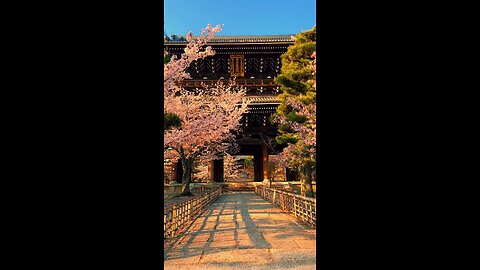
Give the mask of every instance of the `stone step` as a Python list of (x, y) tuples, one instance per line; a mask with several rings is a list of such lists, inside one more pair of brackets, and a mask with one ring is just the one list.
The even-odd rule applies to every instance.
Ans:
[(255, 190), (255, 186), (261, 184), (258, 182), (226, 182), (221, 184), (222, 185), (222, 189), (228, 191), (253, 191)]

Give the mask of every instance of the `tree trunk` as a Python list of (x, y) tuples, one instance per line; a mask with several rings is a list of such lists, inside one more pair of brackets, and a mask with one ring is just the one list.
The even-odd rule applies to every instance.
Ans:
[(270, 189), (272, 187), (272, 183), (275, 179), (276, 164), (273, 162), (269, 161), (268, 164), (268, 173), (269, 185)]
[(304, 196), (313, 198), (314, 196), (313, 197), (312, 177), (312, 171), (313, 173), (312, 167), (307, 165), (302, 169), (301, 186), (301, 195)]
[(213, 185), (215, 181), (215, 174), (214, 169), (215, 165), (213, 160), (211, 160), (210, 162), (209, 160), (208, 171), (208, 177), (207, 184), (209, 185)]
[(178, 196), (191, 196), (193, 195), (190, 190), (190, 186), (191, 180), (192, 170), (193, 160), (189, 158), (185, 158), (181, 157), (183, 169), (182, 182), (182, 191), (180, 195)]

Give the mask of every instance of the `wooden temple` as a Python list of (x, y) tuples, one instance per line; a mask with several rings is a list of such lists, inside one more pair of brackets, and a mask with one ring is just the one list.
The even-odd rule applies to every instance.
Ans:
[[(236, 83), (247, 89), (247, 97), (250, 101), (250, 110), (242, 120), (242, 133), (236, 138), (241, 150), (237, 155), (250, 155), (254, 157), (254, 181), (262, 181), (269, 178), (268, 171), (268, 156), (280, 152), (282, 148), (275, 143), (275, 137), (278, 133), (276, 127), (270, 124), (269, 118), (271, 114), (275, 113), (279, 104), (278, 95), (280, 91), (280, 86), (274, 83), (274, 79), (279, 73), (281, 69), (281, 56), (293, 43), (290, 35), (270, 35), (266, 36), (216, 36), (208, 44), (217, 54), (197, 61), (190, 66), (188, 70), (192, 78), (181, 82), (183, 86), (188, 89), (200, 88), (202, 83), (213, 84), (220, 80), (227, 82), (231, 78), (236, 77)], [(164, 38), (164, 45), (169, 54), (180, 56), (187, 43), (183, 37), (172, 36)], [(223, 160), (216, 160), (209, 163), (210, 181), (223, 182)], [(181, 182), (181, 164), (173, 162), (172, 166), (171, 181)], [(295, 175), (287, 171), (286, 180), (294, 180)]]

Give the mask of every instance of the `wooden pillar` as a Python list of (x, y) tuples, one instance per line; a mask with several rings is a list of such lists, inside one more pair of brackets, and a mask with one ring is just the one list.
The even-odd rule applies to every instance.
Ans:
[(262, 144), (262, 157), (263, 175), (263, 180), (265, 180), (269, 179), (268, 170), (268, 157), (267, 146), (264, 144)]
[(286, 168), (285, 171), (285, 181), (291, 181), (291, 170), (288, 168)]
[(183, 169), (182, 164), (180, 159), (178, 159), (178, 160), (172, 163), (172, 176), (171, 183), (182, 183), (182, 179)]
[(208, 181), (209, 183), (213, 183), (215, 181), (214, 172), (214, 160), (208, 162)]
[(213, 160), (209, 162), (208, 167), (208, 172), (209, 178), (208, 182), (210, 183), (217, 182), (224, 182), (224, 170), (223, 165), (224, 167), (223, 160), (224, 159), (219, 159), (217, 160)]
[(258, 182), (262, 182), (264, 178), (263, 167), (263, 162), (262, 153), (260, 150), (260, 153), (256, 153), (254, 156), (254, 181)]
[(224, 182), (224, 164), (223, 159), (217, 159), (219, 160), (214, 160), (214, 176), (215, 182)]

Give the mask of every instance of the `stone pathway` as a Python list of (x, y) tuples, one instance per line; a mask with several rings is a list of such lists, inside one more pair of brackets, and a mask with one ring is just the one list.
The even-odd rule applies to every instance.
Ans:
[(165, 269), (169, 270), (240, 269), (295, 269), (300, 270), (315, 269), (316, 263), (316, 229), (298, 223), (293, 216), (283, 212), (278, 208), (251, 192), (230, 192), (221, 196), (218, 200), (211, 204), (207, 210), (195, 221), (189, 231), (174, 247), (166, 256), (164, 263)]

